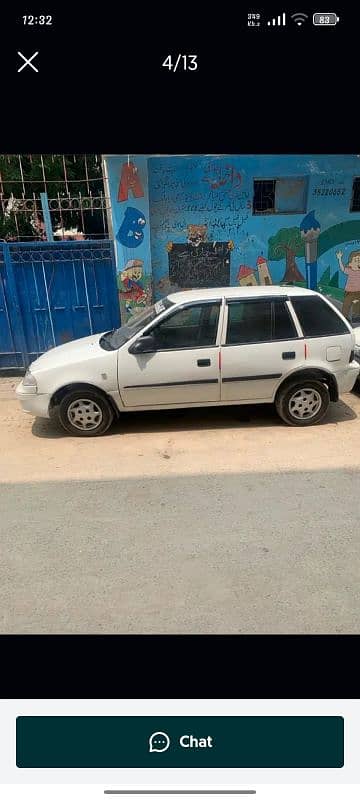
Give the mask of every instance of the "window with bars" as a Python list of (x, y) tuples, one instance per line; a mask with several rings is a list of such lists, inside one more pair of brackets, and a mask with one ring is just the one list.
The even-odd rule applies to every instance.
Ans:
[(41, 195), (46, 192), (53, 236), (55, 240), (68, 239), (97, 239), (108, 238), (108, 214), (110, 210), (110, 201), (106, 194), (103, 176), (101, 156), (96, 154), (56, 155), (0, 155), (0, 240), (17, 241), (46, 240), (46, 236)]
[(350, 206), (350, 212), (360, 212), (360, 177), (355, 177), (353, 181), (352, 190), (352, 194)]
[(306, 213), (307, 199), (308, 180), (305, 176), (301, 178), (254, 179), (253, 204), (253, 215), (273, 214)]

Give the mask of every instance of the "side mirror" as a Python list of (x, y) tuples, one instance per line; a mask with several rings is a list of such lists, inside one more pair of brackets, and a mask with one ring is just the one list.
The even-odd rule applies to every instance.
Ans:
[(156, 347), (155, 338), (153, 334), (149, 334), (140, 337), (130, 346), (128, 352), (135, 355), (143, 353), (150, 353), (155, 351)]

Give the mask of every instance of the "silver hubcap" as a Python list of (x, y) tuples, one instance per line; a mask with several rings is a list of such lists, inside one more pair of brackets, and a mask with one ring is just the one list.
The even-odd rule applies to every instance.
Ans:
[(81, 430), (93, 430), (99, 427), (102, 421), (103, 417), (102, 411), (99, 405), (95, 401), (87, 399), (79, 399), (72, 402), (68, 407), (67, 414), (68, 419), (72, 426)]
[(310, 388), (304, 388), (295, 392), (291, 397), (289, 401), (289, 412), (294, 418), (300, 420), (313, 418), (319, 411), (322, 405), (322, 398), (317, 390)]

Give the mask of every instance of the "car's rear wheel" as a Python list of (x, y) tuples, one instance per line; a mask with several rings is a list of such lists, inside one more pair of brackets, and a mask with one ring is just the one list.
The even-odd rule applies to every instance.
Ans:
[(62, 426), (66, 431), (74, 435), (83, 437), (98, 436), (104, 434), (110, 426), (113, 420), (114, 415), (112, 407), (106, 398), (102, 394), (90, 389), (84, 389), (67, 394), (60, 403), (59, 408), (59, 419)]
[(329, 392), (327, 386), (321, 382), (316, 380), (307, 380), (303, 379), (302, 381), (295, 381), (288, 384), (282, 389), (279, 390), (275, 403), (277, 412), (282, 419), (289, 425), (302, 427), (317, 424), (323, 419), (328, 410), (330, 402)]

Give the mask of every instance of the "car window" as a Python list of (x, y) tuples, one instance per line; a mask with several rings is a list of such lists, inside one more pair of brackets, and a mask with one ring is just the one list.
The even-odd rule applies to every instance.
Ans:
[(172, 314), (153, 328), (152, 331), (155, 337), (157, 349), (173, 349), (191, 347), (215, 346), (217, 333), (220, 307), (220, 302), (212, 304), (209, 303), (187, 306)]
[(347, 326), (334, 310), (319, 296), (314, 295), (306, 297), (292, 297), (291, 302), (299, 321), (305, 337), (312, 337), (350, 333)]
[(113, 350), (117, 349), (132, 338), (137, 333), (151, 322), (165, 310), (173, 305), (173, 302), (168, 300), (168, 298), (164, 298), (156, 304), (137, 312), (128, 320), (127, 324), (122, 327), (106, 333), (102, 336), (99, 343), (103, 350)]
[(297, 338), (297, 332), (292, 318), (291, 317), (289, 309), (285, 301), (273, 301), (272, 305), (273, 309), (273, 317), (272, 340), (280, 340)]
[(226, 344), (236, 344), (262, 342), (297, 338), (297, 333), (285, 300), (247, 300), (229, 303), (227, 337)]
[(233, 302), (229, 303), (228, 310), (228, 322), (226, 344), (232, 344), (251, 343), (271, 340), (271, 301), (248, 301)]

